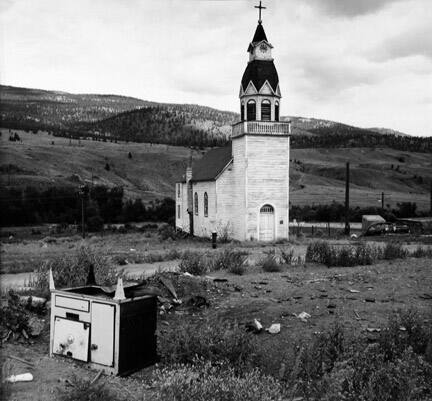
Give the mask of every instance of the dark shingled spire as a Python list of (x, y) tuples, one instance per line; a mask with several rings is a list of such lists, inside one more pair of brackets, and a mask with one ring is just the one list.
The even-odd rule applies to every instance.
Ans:
[(264, 40), (268, 41), (263, 27), (261, 23), (259, 23), (257, 27), (253, 38), (252, 43), (259, 42), (263, 40)]
[(247, 67), (243, 75), (241, 83), (245, 92), (250, 81), (252, 81), (258, 92), (267, 79), (268, 81), (274, 92), (276, 92), (277, 87), (279, 80), (277, 72), (275, 67), (273, 61), (269, 60), (255, 60), (248, 63)]

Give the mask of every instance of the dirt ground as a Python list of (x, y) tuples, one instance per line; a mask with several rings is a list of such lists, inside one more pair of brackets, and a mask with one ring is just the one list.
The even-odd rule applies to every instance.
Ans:
[[(321, 265), (305, 264), (290, 267), (281, 272), (273, 273), (264, 273), (252, 262), (273, 246), (258, 244), (237, 244), (236, 248), (247, 250), (251, 266), (244, 275), (239, 276), (223, 271), (214, 272), (205, 277), (193, 277), (197, 288), (202, 288), (211, 306), (195, 311), (179, 308), (158, 316), (158, 337), (163, 336), (164, 329), (174, 324), (176, 318), (195, 319), (197, 315), (214, 314), (230, 320), (234, 320), (243, 325), (257, 318), (266, 329), (273, 323), (281, 323), (281, 332), (274, 335), (264, 332), (253, 337), (262, 352), (267, 353), (269, 358), (281, 358), (292, 344), (324, 330), (337, 321), (351, 333), (355, 335), (374, 336), (368, 329), (381, 329), (393, 311), (413, 308), (432, 316), (432, 260), (411, 258), (378, 263), (371, 266), (361, 266), (346, 268), (327, 268)], [(69, 379), (74, 375), (84, 378), (93, 378), (98, 372), (91, 371), (82, 364), (61, 358), (48, 358), (49, 331), (47, 326), (45, 332), (32, 343), (7, 342), (0, 348), (4, 374), (32, 372), (34, 377), (32, 382), (10, 384), (10, 400), (56, 400), (57, 389), (67, 386), (62, 379)], [(196, 241), (186, 241), (182, 243), (163, 243), (151, 238), (143, 239), (136, 235), (126, 235), (118, 238), (114, 247), (115, 237), (91, 239), (92, 245), (109, 253), (164, 252), (169, 248), (211, 250), (209, 243)], [(152, 390), (147, 388), (145, 383), (154, 368), (150, 367), (124, 378), (103, 375), (100, 379), (122, 399), (152, 400)], [(8, 244), (5, 254), (11, 259), (20, 255), (27, 257), (31, 252), (20, 254), (17, 244)], [(299, 255), (305, 252), (307, 241), (294, 244), (285, 244), (284, 247), (293, 246)], [(9, 354), (20, 357), (34, 364), (33, 368), (8, 358)], [(304, 311), (311, 316), (304, 322), (296, 316)], [(72, 249), (60, 242), (57, 251)], [(25, 245), (37, 250), (37, 245), (29, 243)], [(178, 296), (195, 295), (191, 293)]]

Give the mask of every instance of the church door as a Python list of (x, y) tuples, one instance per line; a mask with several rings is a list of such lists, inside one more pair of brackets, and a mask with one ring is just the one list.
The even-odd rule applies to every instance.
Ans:
[(274, 241), (274, 208), (270, 205), (266, 204), (260, 209), (259, 234), (259, 241)]

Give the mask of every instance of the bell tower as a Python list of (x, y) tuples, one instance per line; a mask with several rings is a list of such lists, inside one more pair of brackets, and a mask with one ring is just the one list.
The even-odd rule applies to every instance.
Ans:
[(278, 122), (280, 118), (280, 106), (281, 94), (279, 86), (279, 79), (272, 55), (273, 46), (268, 40), (262, 23), (261, 14), (261, 10), (266, 8), (260, 5), (255, 7), (259, 9), (259, 18), (257, 27), (253, 38), (248, 47), (249, 60), (241, 81), (239, 97), (240, 97), (240, 107), (241, 121), (271, 121)]
[(280, 121), (281, 92), (279, 85), (279, 79), (272, 55), (273, 46), (267, 38), (261, 19), (262, 6), (260, 1), (259, 7), (259, 19), (253, 38), (248, 47), (249, 59), (241, 81), (239, 97), (240, 101), (240, 121), (232, 126), (232, 151), (236, 191), (236, 213), (240, 220), (237, 225), (240, 229), (238, 236), (248, 240), (271, 241), (280, 238), (289, 238), (289, 181), (290, 121)]

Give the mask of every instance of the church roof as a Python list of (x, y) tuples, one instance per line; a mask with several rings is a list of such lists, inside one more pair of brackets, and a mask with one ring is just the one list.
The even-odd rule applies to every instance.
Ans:
[(213, 149), (208, 152), (199, 160), (194, 163), (192, 169), (192, 181), (210, 181), (215, 180), (217, 176), (221, 173), (226, 166), (232, 159), (232, 148), (231, 143), (226, 146), (221, 148), (217, 148)]
[(252, 43), (259, 42), (260, 42), (263, 40), (268, 41), (263, 27), (261, 23), (259, 23), (257, 27), (253, 38)]
[(279, 82), (277, 71), (274, 64), (272, 60), (254, 60), (249, 62), (243, 75), (241, 83), (244, 91), (245, 91), (250, 81), (254, 84), (255, 88), (259, 91), (265, 82), (267, 80), (275, 93)]

